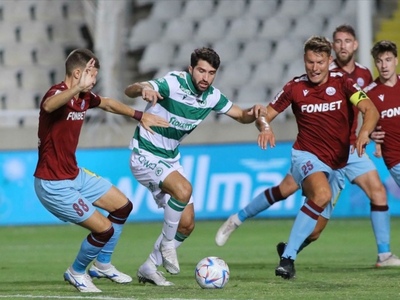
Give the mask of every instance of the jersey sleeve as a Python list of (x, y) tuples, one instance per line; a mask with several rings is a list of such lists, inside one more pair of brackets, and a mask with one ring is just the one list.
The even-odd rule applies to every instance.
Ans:
[(269, 105), (275, 110), (280, 113), (286, 109), (287, 107), (291, 105), (292, 101), (292, 94), (293, 82), (291, 81), (286, 84), (281, 91), (277, 93), (273, 100)]
[(165, 77), (159, 78), (149, 81), (149, 82), (155, 90), (159, 92), (163, 97), (167, 97), (170, 95), (169, 78), (171, 78), (171, 75), (166, 75)]
[(349, 99), (352, 104), (356, 106), (363, 100), (368, 98), (367, 94), (361, 89), (361, 87), (350, 78), (346, 78), (345, 81), (345, 85), (347, 92), (348, 99)]
[(90, 97), (89, 108), (93, 108), (99, 106), (101, 102), (101, 100), (100, 96), (92, 92), (90, 92)]
[(224, 114), (229, 111), (233, 104), (224, 94), (220, 93), (220, 97), (217, 103), (213, 108), (213, 110), (220, 113), (224, 113)]

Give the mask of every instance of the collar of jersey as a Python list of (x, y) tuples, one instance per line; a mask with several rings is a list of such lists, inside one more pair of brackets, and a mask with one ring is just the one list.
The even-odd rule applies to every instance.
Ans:
[[(199, 96), (202, 94), (202, 93), (199, 93), (195, 87), (192, 80), (191, 74), (188, 72), (186, 72), (186, 81), (188, 85), (189, 88), (194, 95)], [(204, 90), (203, 94), (208, 92), (210, 88), (209, 86), (208, 88), (205, 92)]]

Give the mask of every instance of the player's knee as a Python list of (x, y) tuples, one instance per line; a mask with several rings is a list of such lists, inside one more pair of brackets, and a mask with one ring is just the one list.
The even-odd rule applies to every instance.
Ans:
[(387, 196), (386, 191), (383, 185), (373, 190), (372, 190), (370, 194), (370, 197), (371, 205), (383, 206), (388, 204), (387, 201)]
[(109, 214), (108, 219), (112, 222), (118, 224), (124, 224), (129, 216), (133, 208), (133, 206), (132, 202), (128, 199), (128, 201), (125, 205), (114, 211)]
[(114, 233), (114, 229), (113, 226), (109, 226), (111, 227), (104, 231), (99, 233), (95, 233), (93, 232), (89, 234), (87, 238), (88, 242), (94, 246), (98, 247), (102, 247), (110, 240)]

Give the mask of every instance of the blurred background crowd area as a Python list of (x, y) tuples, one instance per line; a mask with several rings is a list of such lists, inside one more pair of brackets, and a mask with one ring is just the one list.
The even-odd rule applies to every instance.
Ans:
[[(42, 97), (49, 87), (64, 79), (64, 60), (72, 49), (84, 47), (93, 50), (100, 59), (101, 67), (95, 92), (118, 99), (141, 110), (146, 105), (142, 99), (128, 99), (123, 93), (126, 86), (132, 82), (164, 76), (170, 70), (186, 70), (189, 64), (191, 52), (196, 48), (206, 46), (214, 48), (221, 56), (221, 64), (214, 85), (241, 107), (249, 107), (257, 103), (267, 104), (285, 83), (297, 75), (304, 73), (304, 64), (302, 58), (303, 42), (312, 35), (323, 35), (331, 39), (333, 30), (340, 24), (351, 24), (356, 30), (360, 44), (358, 61), (370, 68), (376, 76), (369, 52), (374, 42), (383, 39), (388, 39), (400, 44), (400, 10), (399, 0), (150, 0), (1, 0), (0, 5), (0, 64), (1, 68), (0, 93), (0, 123), (1, 149), (31, 149), (36, 147), (37, 137), (38, 107)], [(92, 110), (87, 116), (80, 147), (112, 147), (127, 146), (136, 124), (134, 120), (104, 113), (100, 110)], [(187, 139), (186, 143), (222, 143), (255, 141), (258, 133), (253, 125), (238, 125), (227, 117), (211, 114), (207, 120)], [(272, 125), (278, 140), (294, 140), (297, 131), (291, 110), (287, 109)]]

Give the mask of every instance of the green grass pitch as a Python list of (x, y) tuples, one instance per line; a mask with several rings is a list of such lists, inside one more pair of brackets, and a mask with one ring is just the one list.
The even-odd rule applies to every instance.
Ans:
[[(168, 279), (176, 284), (171, 287), (157, 287), (149, 284), (143, 285), (138, 284), (135, 274), (138, 267), (146, 259), (161, 228), (161, 223), (131, 223), (127, 224), (113, 257), (113, 262), (118, 268), (134, 277), (134, 282), (126, 285), (119, 285), (105, 279), (93, 281), (104, 292), (99, 294), (81, 294), (70, 285), (63, 281), (63, 273), (73, 260), (83, 238), (87, 235), (87, 231), (75, 225), (16, 227), (0, 227), (0, 299), (197, 299), (372, 299), (400, 299), (400, 268), (376, 269), (374, 265), (376, 258), (376, 247), (369, 219), (333, 219), (319, 240), (300, 253), (296, 261), (297, 279), (288, 281), (274, 275), (274, 270), (278, 262), (275, 246), (278, 242), (287, 240), (293, 220), (264, 219), (248, 220), (234, 233), (224, 247), (215, 246), (214, 236), (222, 221), (199, 221), (191, 237), (178, 249), (181, 271), (179, 275), (166, 275)], [(194, 278), (194, 269), (198, 261), (205, 256), (219, 256), (227, 262), (230, 268), (230, 279), (226, 287), (220, 290), (202, 290), (197, 284)], [(400, 255), (400, 218), (392, 218), (392, 252)]]

